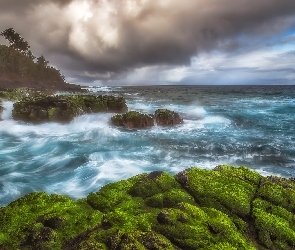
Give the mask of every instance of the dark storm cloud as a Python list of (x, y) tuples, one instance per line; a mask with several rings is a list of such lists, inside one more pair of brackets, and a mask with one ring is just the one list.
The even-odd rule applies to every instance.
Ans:
[(13, 26), (31, 45), (33, 51), (39, 54), (43, 53), (54, 64), (60, 68), (72, 73), (77, 71), (84, 72), (85, 79), (103, 79), (116, 77), (116, 74), (136, 68), (155, 65), (188, 65), (192, 56), (204, 51), (217, 50), (231, 52), (248, 44), (255, 47), (255, 40), (260, 41), (279, 34), (294, 26), (295, 1), (269, 0), (175, 0), (74, 0), (70, 1), (54, 0), (0, 0), (0, 31)]

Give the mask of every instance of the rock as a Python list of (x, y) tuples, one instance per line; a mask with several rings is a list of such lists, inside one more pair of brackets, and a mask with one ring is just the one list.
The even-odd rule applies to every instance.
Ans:
[[(2, 117), (1, 117), (4, 109), (0, 104), (0, 121), (2, 121)], [(1, 101), (0, 99), (0, 103), (1, 105)]]
[(65, 196), (41, 193), (31, 193), (11, 203), (7, 206), (0, 208), (0, 249), (133, 249), (242, 249), (246, 250), (263, 249), (278, 250), (295, 249), (295, 223), (294, 219), (295, 203), (295, 183), (291, 180), (274, 177), (265, 177), (245, 167), (238, 168), (225, 165), (221, 165), (212, 170), (201, 169), (192, 167), (174, 176), (164, 172), (158, 171), (138, 175), (125, 180), (107, 184), (95, 193), (91, 193), (85, 198), (74, 201)]
[(57, 96), (43, 95), (39, 95), (25, 98), (24, 97), (21, 101), (14, 103), (14, 107), (12, 114), (14, 120), (17, 120), (34, 123), (54, 122), (58, 122), (65, 123), (71, 121), (75, 117), (79, 115), (87, 113), (108, 112), (125, 112), (127, 108), (124, 97), (105, 96), (83, 95), (65, 95)]
[(135, 111), (130, 111), (124, 114), (118, 114), (112, 117), (111, 120), (112, 124), (116, 126), (120, 126), (128, 128), (144, 128), (154, 126), (154, 119), (152, 115), (143, 114), (139, 112)]
[(159, 126), (168, 126), (182, 124), (183, 122), (183, 120), (178, 113), (165, 109), (158, 109), (157, 111), (156, 109), (155, 116), (154, 114), (156, 123)]

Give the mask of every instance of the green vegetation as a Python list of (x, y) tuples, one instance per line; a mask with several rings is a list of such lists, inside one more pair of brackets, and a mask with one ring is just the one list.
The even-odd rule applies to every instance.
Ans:
[(22, 37), (11, 28), (2, 31), (1, 35), (8, 40), (10, 46), (2, 45), (0, 43), (0, 86), (7, 88), (26, 87), (41, 89), (70, 89), (69, 85), (65, 83), (65, 78), (60, 72), (60, 71), (53, 67), (48, 65), (48, 62), (43, 55), (42, 55), (36, 59), (32, 53), (28, 44)]
[(123, 112), (127, 110), (127, 106), (123, 97), (106, 96), (84, 95), (62, 95), (58, 96), (42, 95), (35, 95), (28, 97), (24, 98), (14, 104), (14, 108), (12, 112), (13, 117), (15, 120), (19, 120), (27, 122), (37, 123), (48, 122), (68, 122), (78, 115), (87, 113), (108, 112)]
[(113, 125), (117, 126), (121, 126), (129, 128), (142, 128), (154, 126), (154, 120), (152, 115), (143, 114), (139, 112), (135, 111), (130, 111), (124, 114), (118, 114), (112, 117), (111, 121)]
[(26, 97), (39, 95), (40, 93), (31, 89), (24, 87), (20, 88), (14, 89), (1, 89), (0, 92), (0, 100), (18, 101)]
[[(295, 249), (295, 221), (293, 204), (295, 189), (293, 181), (287, 179), (274, 177), (265, 178), (245, 167), (218, 166), (213, 170), (206, 170), (195, 168), (188, 169), (174, 176), (158, 171), (147, 174), (138, 175), (131, 178), (104, 186), (98, 192), (89, 194), (87, 198), (74, 201), (64, 196), (41, 193), (33, 193), (25, 196), (0, 209), (0, 249), (179, 249), (225, 249), (274, 249)], [(275, 194), (279, 192), (280, 198)]]
[(183, 121), (179, 114), (173, 111), (172, 111), (165, 109), (159, 109), (155, 111), (155, 119), (158, 126), (166, 126), (175, 125), (183, 123)]
[(155, 123), (159, 126), (168, 126), (175, 125), (183, 123), (183, 121), (180, 117), (178, 113), (165, 109), (157, 109), (154, 115), (150, 115), (139, 113), (141, 112), (134, 111), (130, 111), (127, 113), (121, 115), (117, 115), (113, 117), (112, 118), (112, 124), (116, 126), (120, 126), (130, 128), (143, 128), (150, 127), (155, 125)]

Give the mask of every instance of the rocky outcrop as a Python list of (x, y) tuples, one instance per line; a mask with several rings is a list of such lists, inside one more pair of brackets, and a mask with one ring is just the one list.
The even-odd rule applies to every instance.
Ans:
[(128, 128), (144, 128), (154, 126), (154, 119), (152, 115), (143, 114), (139, 112), (135, 111), (130, 111), (124, 114), (118, 114), (112, 117), (111, 120), (112, 124), (116, 126), (120, 126)]
[(218, 166), (213, 170), (207, 170), (196, 168), (191, 168), (181, 172), (175, 176), (159, 171), (148, 174), (141, 174), (125, 180), (108, 184), (95, 193), (90, 193), (87, 198), (74, 201), (65, 196), (41, 193), (33, 193), (25, 196), (0, 209), (0, 249), (209, 249), (253, 249), (290, 250), (295, 248), (295, 222), (294, 218), (295, 204), (295, 184), (293, 180), (276, 177), (264, 177), (245, 167)]
[(127, 113), (123, 114), (115, 115), (111, 120), (112, 124), (116, 126), (120, 126), (128, 128), (142, 128), (151, 127), (155, 125), (155, 124), (159, 126), (171, 126), (183, 123), (183, 121), (179, 114), (173, 111), (172, 111), (165, 109), (159, 109), (154, 113), (156, 114), (152, 115), (143, 114), (139, 112), (135, 111), (131, 111)]
[(58, 96), (40, 95), (37, 96), (29, 97), (25, 98), (18, 102), (14, 103), (14, 107), (12, 113), (13, 118), (17, 120), (34, 123), (55, 122), (59, 122), (63, 123), (71, 121), (75, 116), (87, 113), (106, 112), (125, 112), (127, 108), (124, 97), (105, 96), (83, 95), (64, 95)]
[(1, 117), (4, 109), (1, 105), (1, 99), (0, 102), (0, 121), (3, 119)]
[(158, 109), (157, 111), (156, 109), (155, 116), (154, 114), (156, 123), (159, 126), (169, 126), (181, 124), (183, 123), (183, 120), (178, 113), (165, 109)]

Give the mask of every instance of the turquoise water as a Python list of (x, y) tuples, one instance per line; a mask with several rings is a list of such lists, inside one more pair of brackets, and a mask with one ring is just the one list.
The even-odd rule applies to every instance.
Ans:
[(159, 108), (166, 108), (179, 112), (184, 119), (184, 124), (174, 127), (157, 127), (139, 130), (131, 130), (113, 127), (109, 122), (112, 114), (95, 114), (79, 116), (69, 124), (64, 125), (53, 123), (34, 125), (13, 121), (11, 117), (12, 102), (4, 102), (5, 111), (0, 122), (0, 207), (30, 192), (37, 191), (65, 194), (75, 199), (84, 197), (90, 192), (96, 191), (103, 185), (144, 172), (159, 170), (167, 171), (173, 174), (192, 166), (211, 169), (220, 164), (245, 165), (265, 175), (273, 174), (288, 177), (295, 177), (295, 86), (223, 86), (201, 87), (151, 86), (149, 87), (116, 87), (88, 88), (95, 94), (112, 94), (125, 96), (130, 110), (138, 110), (145, 113), (152, 113)]

